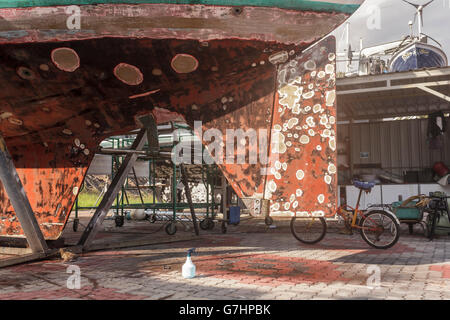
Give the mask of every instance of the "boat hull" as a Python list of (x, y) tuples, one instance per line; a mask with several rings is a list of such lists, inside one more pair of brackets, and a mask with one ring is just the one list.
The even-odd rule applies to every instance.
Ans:
[[(181, 118), (193, 126), (198, 119), (205, 130), (216, 128), (226, 135), (226, 128), (261, 129), (274, 130), (275, 149), (265, 149), (275, 166), (233, 163), (221, 165), (222, 170), (241, 198), (271, 201), (271, 212), (280, 215), (314, 214), (323, 215), (332, 213), (336, 202), (335, 151), (335, 97), (334, 38), (330, 37), (307, 51), (305, 49), (341, 23), (349, 14), (339, 13), (285, 10), (276, 8), (245, 7), (239, 14), (233, 7), (221, 6), (154, 4), (150, 5), (112, 5), (82, 6), (84, 30), (68, 30), (64, 27), (67, 19), (66, 7), (0, 9), (0, 80), (5, 88), (1, 94), (0, 128), (45, 239), (56, 239), (60, 237), (94, 153), (100, 142), (108, 136), (126, 133), (138, 126), (140, 116), (151, 114), (160, 123)], [(23, 231), (2, 185), (0, 191), (0, 235), (23, 237)], [(100, 17), (108, 21), (103, 25), (97, 22)]]
[(393, 57), (390, 66), (390, 72), (403, 72), (407, 71), (423, 69), (428, 68), (436, 68), (443, 67), (447, 66), (447, 58), (444, 52), (440, 49), (434, 46), (423, 43), (415, 42), (403, 49), (397, 54)]

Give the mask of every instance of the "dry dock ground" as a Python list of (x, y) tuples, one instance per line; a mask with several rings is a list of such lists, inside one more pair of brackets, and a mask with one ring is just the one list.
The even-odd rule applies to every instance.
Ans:
[[(115, 228), (112, 221), (105, 221), (105, 230), (100, 233), (96, 243), (98, 247), (108, 245), (109, 249), (91, 252), (78, 256), (73, 262), (64, 262), (58, 258), (13, 266), (0, 269), (0, 299), (153, 299), (157, 300), (170, 299), (269, 299), (427, 299), (450, 299), (450, 236), (442, 236), (431, 242), (422, 235), (420, 229), (415, 230), (415, 234), (409, 236), (407, 226), (402, 226), (402, 234), (396, 246), (387, 250), (371, 249), (357, 233), (351, 236), (338, 234), (338, 227), (332, 228), (321, 243), (310, 246), (301, 244), (294, 239), (286, 222), (275, 222), (278, 228), (268, 228), (262, 221), (248, 220), (237, 226), (229, 226), (227, 234), (222, 234), (218, 225), (211, 231), (201, 231), (201, 236), (197, 237), (180, 226), (176, 236), (169, 236), (161, 228), (162, 224), (145, 222), (126, 222), (123, 228)], [(186, 257), (186, 250), (193, 247), (197, 248), (197, 254), (192, 257), (197, 269), (197, 276), (193, 279), (182, 279), (181, 269)], [(64, 236), (66, 243), (75, 243), (81, 232), (73, 233), (69, 224)], [(135, 246), (124, 248), (116, 248), (127, 243)], [(84, 216), (81, 221), (84, 225), (87, 221)]]

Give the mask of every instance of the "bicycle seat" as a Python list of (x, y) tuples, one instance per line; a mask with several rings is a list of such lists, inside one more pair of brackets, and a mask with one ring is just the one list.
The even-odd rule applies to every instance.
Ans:
[(353, 180), (353, 185), (358, 188), (364, 190), (369, 191), (375, 186), (375, 182), (362, 182), (364, 181)]

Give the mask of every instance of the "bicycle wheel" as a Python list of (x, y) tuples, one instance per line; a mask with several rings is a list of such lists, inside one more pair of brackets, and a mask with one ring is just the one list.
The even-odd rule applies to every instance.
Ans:
[(370, 245), (378, 249), (387, 249), (391, 247), (398, 241), (399, 237), (399, 226), (394, 217), (384, 211), (372, 211), (366, 214), (361, 221), (361, 235), (364, 240)]
[(314, 244), (322, 240), (326, 234), (327, 226), (325, 219), (321, 217), (301, 218), (292, 217), (290, 224), (291, 232), (297, 240), (306, 244)]

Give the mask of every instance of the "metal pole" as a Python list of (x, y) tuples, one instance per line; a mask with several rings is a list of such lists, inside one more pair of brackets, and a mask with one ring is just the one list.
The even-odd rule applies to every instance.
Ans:
[(354, 122), (353, 117), (350, 119), (349, 126), (349, 132), (348, 151), (349, 166), (350, 172), (349, 171), (350, 177), (350, 183), (353, 178), (354, 172), (353, 154), (352, 156), (353, 148), (352, 144), (353, 138), (353, 126)]
[[(120, 212), (120, 191), (118, 191), (116, 198), (116, 216), (118, 216), (120, 215), (119, 210)], [(119, 169), (122, 162), (123, 162), (123, 158), (122, 156), (118, 156), (116, 159), (117, 173)], [(117, 148), (120, 149), (121, 149), (121, 143), (120, 138), (117, 138)], [(120, 187), (123, 188), (123, 185)]]
[[(138, 154), (128, 154), (125, 158), (101, 202), (80, 239), (78, 245), (82, 245), (83, 250), (87, 250), (92, 243), (98, 231), (114, 201), (124, 183), (125, 180), (131, 168), (137, 159)], [(131, 149), (141, 150), (146, 142), (146, 129), (141, 129), (134, 142)]]
[(211, 201), (212, 205), (211, 210), (211, 216), (213, 220), (215, 217), (215, 183), (216, 175), (215, 168), (213, 167), (211, 167), (212, 176), (211, 193), (212, 194)]
[(224, 175), (222, 173), (222, 210), (223, 218), (226, 219), (227, 203), (228, 202), (227, 197), (227, 181)]
[(35, 253), (42, 252), (46, 252), (49, 250), (30, 204), (27, 196), (10, 155), (3, 137), (0, 134), (0, 180), (1, 180), (23, 230), (31, 250)]
[(208, 167), (206, 167), (206, 185), (205, 183), (206, 191), (206, 205), (207, 203), (206, 210), (206, 217), (209, 218), (209, 191), (210, 193), (209, 186), (209, 176)]
[(132, 168), (132, 172), (134, 177), (136, 186), (139, 194), (140, 199), (142, 204), (144, 204), (144, 200), (143, 197), (139, 184), (138, 179), (134, 166)]
[(185, 168), (183, 164), (180, 164), (181, 178), (181, 180), (184, 185), (187, 200), (189, 205), (195, 233), (198, 237), (199, 233), (199, 230), (196, 217), (194, 206), (192, 200), (191, 191), (189, 188), (187, 174)]
[(121, 203), (120, 201), (121, 209), (121, 215), (123, 218), (124, 214), (124, 193), (125, 195), (124, 191), (125, 187), (124, 189), (124, 185), (122, 185), (121, 192)]
[(177, 221), (176, 220), (177, 199), (177, 172), (177, 168), (175, 163), (173, 163), (173, 167), (172, 192), (172, 200), (173, 218), (173, 222)]
[(156, 194), (156, 187), (155, 182), (156, 184), (156, 178), (155, 176), (156, 172), (155, 165), (155, 161), (156, 160), (152, 159), (150, 164), (151, 168), (152, 181), (153, 199), (153, 214), (155, 214), (156, 210), (155, 202)]
[(75, 207), (75, 219), (78, 219), (78, 213), (79, 207), (78, 209), (79, 203), (79, 193), (76, 198)]

